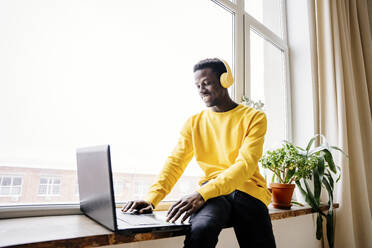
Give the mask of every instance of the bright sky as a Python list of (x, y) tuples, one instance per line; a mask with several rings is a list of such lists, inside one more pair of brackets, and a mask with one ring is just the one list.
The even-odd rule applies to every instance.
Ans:
[[(166, 1), (76, 0), (1, 0), (0, 5), (0, 92), (0, 165), (76, 169), (75, 149), (82, 146), (111, 144), (113, 170), (140, 173), (158, 173), (177, 141), (180, 129), (187, 118), (205, 108), (194, 87), (192, 67), (198, 60), (209, 57), (222, 57), (231, 64), (233, 51), (232, 42), (232, 14), (208, 0)], [(186, 174), (199, 176), (199, 169), (191, 162)]]

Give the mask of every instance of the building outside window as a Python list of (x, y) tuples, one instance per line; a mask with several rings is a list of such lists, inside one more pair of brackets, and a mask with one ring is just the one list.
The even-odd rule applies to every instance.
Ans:
[(151, 185), (147, 182), (141, 181), (135, 181), (134, 184), (134, 198), (139, 199), (143, 198), (146, 194), (150, 186)]
[(124, 184), (125, 185), (123, 180), (119, 179), (114, 179), (113, 183), (114, 185), (114, 190), (115, 196), (119, 196), (123, 195), (124, 188)]
[(0, 175), (0, 196), (11, 197), (18, 197), (21, 195), (22, 191), (22, 176), (12, 175)]
[(39, 188), (38, 195), (43, 196), (56, 196), (60, 195), (61, 180), (60, 177), (56, 177), (52, 176), (53, 177), (47, 176), (45, 176), (40, 178), (40, 183)]

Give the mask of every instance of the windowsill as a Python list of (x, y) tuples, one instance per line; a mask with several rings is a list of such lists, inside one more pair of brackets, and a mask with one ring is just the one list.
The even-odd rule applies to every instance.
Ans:
[[(71, 215), (57, 216), (31, 217), (24, 218), (4, 219), (0, 220), (0, 231), (2, 238), (0, 241), (0, 247), (5, 246), (21, 245), (25, 247), (32, 244), (44, 247), (54, 247), (67, 246), (75, 244), (79, 244), (79, 246), (97, 246), (110, 245), (172, 237), (184, 235), (186, 231), (178, 230), (161, 232), (143, 233), (132, 234), (114, 233), (103, 227), (82, 214), (69, 214)], [(269, 205), (270, 216), (272, 220), (277, 220), (314, 213), (309, 206), (302, 207), (293, 205), (291, 210), (282, 210), (274, 209)], [(328, 206), (324, 205), (320, 209), (327, 212)], [(334, 208), (338, 208), (340, 204), (334, 204)]]

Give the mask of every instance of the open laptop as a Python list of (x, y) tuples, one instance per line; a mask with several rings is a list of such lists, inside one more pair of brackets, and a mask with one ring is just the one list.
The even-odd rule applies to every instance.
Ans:
[(144, 232), (173, 230), (187, 229), (191, 225), (187, 222), (182, 223), (179, 221), (172, 223), (166, 222), (166, 216), (159, 213), (143, 214), (123, 213), (120, 208), (116, 208), (115, 203), (112, 172), (111, 168), (110, 147), (109, 145), (90, 147), (77, 149), (77, 167), (80, 202), (80, 208), (83, 213), (100, 224), (113, 231), (125, 231), (131, 233)]

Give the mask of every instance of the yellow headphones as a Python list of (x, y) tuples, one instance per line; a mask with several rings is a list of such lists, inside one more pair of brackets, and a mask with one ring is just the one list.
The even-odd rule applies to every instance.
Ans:
[(227, 62), (221, 59), (220, 59), (224, 64), (227, 71), (226, 73), (221, 74), (220, 78), (220, 82), (223, 88), (228, 88), (233, 84), (234, 80), (231, 70)]

